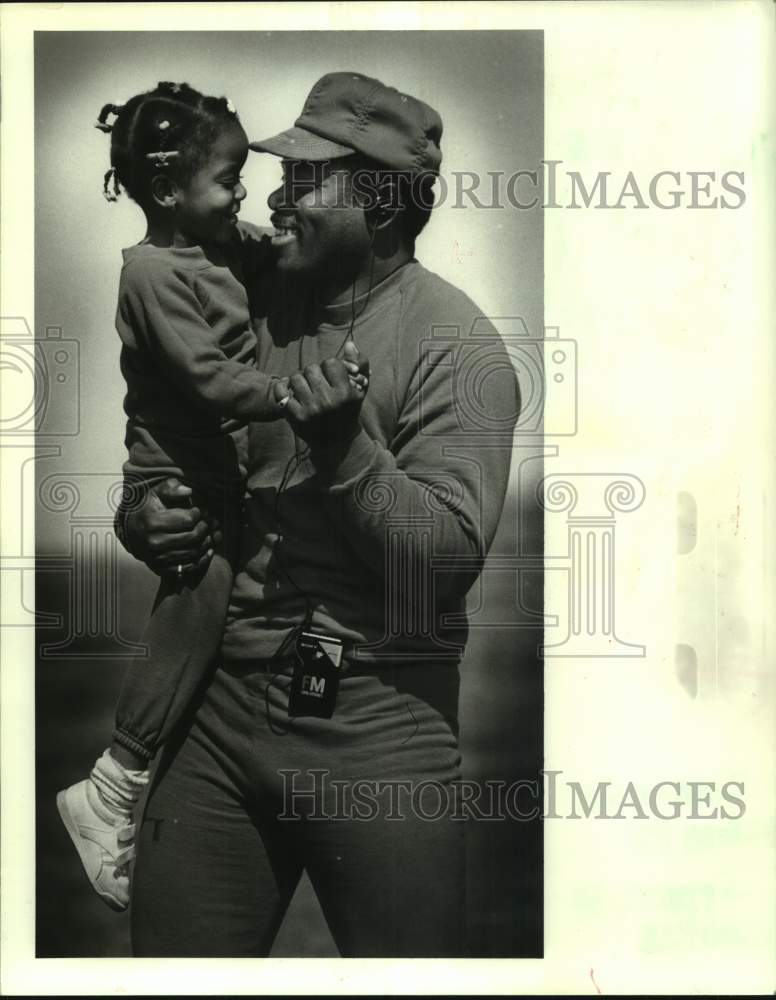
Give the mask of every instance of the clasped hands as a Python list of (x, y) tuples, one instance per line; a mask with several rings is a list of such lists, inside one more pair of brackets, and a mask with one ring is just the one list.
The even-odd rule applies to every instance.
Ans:
[[(296, 433), (308, 446), (313, 454), (328, 447), (346, 444), (358, 431), (360, 410), (368, 388), (369, 366), (367, 359), (361, 358), (354, 342), (348, 341), (344, 346), (342, 360), (331, 358), (319, 364), (311, 364), (289, 378), (278, 379), (272, 389), (283, 415)], [(205, 510), (192, 504), (192, 489), (172, 476), (149, 490), (142, 504), (127, 514), (123, 523), (126, 548), (158, 575), (171, 574), (178, 577), (202, 570), (207, 566), (222, 538), (218, 519)]]
[(343, 348), (343, 360), (329, 358), (320, 364), (314, 363), (306, 366), (302, 371), (276, 381), (273, 388), (276, 402), (283, 408), (284, 415), (295, 432), (312, 449), (346, 441), (357, 432), (359, 412), (368, 387), (369, 361), (361, 358), (355, 344), (348, 339)]

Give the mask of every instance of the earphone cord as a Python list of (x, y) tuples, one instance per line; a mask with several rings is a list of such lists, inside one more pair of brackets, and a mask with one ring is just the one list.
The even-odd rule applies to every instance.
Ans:
[[(285, 651), (298, 635), (312, 624), (313, 606), (311, 598), (295, 580), (283, 561), (281, 554), (280, 519), (280, 504), (281, 496), (296, 471), (309, 454), (310, 450), (309, 445), (299, 450), (299, 441), (295, 433), (295, 452), (287, 462), (276, 493), (273, 514), (274, 521), (278, 527), (278, 537), (274, 549), (274, 554), (280, 571), (304, 600), (306, 609), (303, 621), (292, 628), (271, 659), (282, 659)], [(363, 307), (356, 314), (356, 281), (353, 282), (351, 293), (351, 318), (348, 331), (335, 355), (340, 356), (347, 341), (352, 338), (355, 323), (368, 307), (372, 293), (375, 263), (374, 242), (377, 227), (373, 227), (370, 242), (370, 268), (367, 294)], [(275, 682), (279, 675), (274, 673), (265, 692), (265, 706), (268, 720), (271, 723), (268, 703), (269, 689)], [(299, 365), (300, 371), (302, 366), (302, 349), (304, 338), (303, 334), (299, 347)]]
[[(296, 451), (287, 463), (276, 494), (273, 514), (275, 522), (278, 527), (278, 539), (275, 546), (275, 556), (278, 562), (279, 569), (305, 601), (306, 610), (304, 619), (295, 629), (302, 629), (310, 624), (312, 620), (313, 610), (312, 601), (308, 594), (299, 586), (285, 565), (280, 554), (281, 549), (279, 529), (280, 525), (279, 511), (280, 507), (280, 497), (296, 470), (309, 452), (309, 448), (305, 448), (302, 452)], [(278, 652), (283, 649), (287, 641), (285, 639)]]
[(368, 307), (372, 292), (376, 255), (374, 252), (374, 243), (376, 232), (376, 227), (373, 227), (370, 239), (370, 265), (368, 287), (365, 301), (363, 306), (357, 314), (355, 305), (356, 295), (356, 281), (353, 282), (351, 292), (351, 319), (348, 331), (345, 337), (337, 351), (335, 356), (339, 356), (348, 340), (353, 339), (353, 332), (356, 320), (362, 316)]
[[(292, 645), (294, 657), (298, 655), (295, 644), (298, 637), (312, 623), (313, 607), (311, 598), (297, 583), (283, 561), (281, 554), (282, 547), (281, 543), (279, 511), (281, 495), (296, 470), (309, 452), (309, 447), (299, 452), (298, 441), (295, 436), (296, 449), (286, 465), (276, 493), (273, 515), (278, 531), (278, 537), (273, 551), (280, 571), (305, 601), (306, 609), (303, 621), (293, 626), (271, 658), (273, 660), (283, 660), (287, 649)], [(271, 731), (277, 735), (283, 735), (287, 730), (274, 725), (271, 715), (269, 700), (270, 689), (275, 686), (280, 675), (279, 671), (274, 671), (265, 690), (265, 715)]]

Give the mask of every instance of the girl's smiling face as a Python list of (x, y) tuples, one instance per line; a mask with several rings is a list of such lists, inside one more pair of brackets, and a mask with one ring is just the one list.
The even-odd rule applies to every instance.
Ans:
[(235, 123), (222, 131), (213, 145), (207, 160), (186, 183), (177, 185), (174, 212), (176, 227), (186, 239), (196, 243), (203, 242), (222, 244), (227, 243), (233, 234), (241, 203), (246, 196), (246, 190), (241, 182), (241, 172), (248, 155), (248, 139), (241, 126)]

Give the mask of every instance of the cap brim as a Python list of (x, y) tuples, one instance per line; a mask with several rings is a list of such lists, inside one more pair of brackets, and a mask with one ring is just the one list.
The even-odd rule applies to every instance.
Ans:
[(265, 140), (249, 142), (249, 148), (255, 151), (269, 153), (285, 159), (319, 161), (333, 159), (350, 155), (356, 151), (352, 148), (329, 140), (300, 127), (296, 126)]

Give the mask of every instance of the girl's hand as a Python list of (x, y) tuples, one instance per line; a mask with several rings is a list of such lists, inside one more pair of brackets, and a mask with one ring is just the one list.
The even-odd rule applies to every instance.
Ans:
[(359, 426), (358, 418), (366, 390), (364, 374), (351, 376), (345, 362), (331, 357), (321, 364), (309, 364), (304, 370), (276, 383), (274, 389), (278, 404), (285, 408), (287, 419), (296, 433), (311, 447), (319, 447), (350, 440), (358, 432)]
[[(365, 394), (369, 385), (369, 362), (367, 358), (362, 358), (354, 342), (349, 340), (344, 346), (342, 363), (348, 374), (351, 385), (359, 392)], [(285, 408), (293, 396), (290, 377), (285, 377), (276, 381), (275, 386), (275, 397), (278, 404), (281, 408)], [(337, 358), (327, 359), (336, 362)]]
[(365, 392), (368, 387), (370, 370), (369, 359), (361, 357), (358, 348), (352, 340), (348, 340), (345, 344), (343, 350), (343, 362), (349, 374), (354, 385), (360, 386)]

